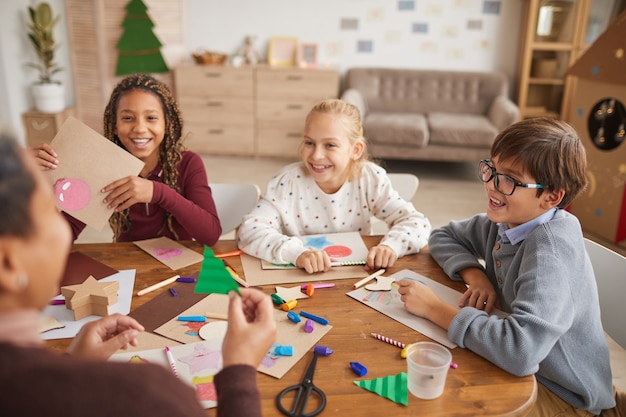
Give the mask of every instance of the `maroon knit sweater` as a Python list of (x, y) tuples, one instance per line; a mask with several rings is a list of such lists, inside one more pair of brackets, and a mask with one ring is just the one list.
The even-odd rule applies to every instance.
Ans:
[[(179, 380), (168, 370), (160, 366), (151, 364), (137, 365), (111, 361), (107, 362), (82, 360), (69, 355), (59, 355), (44, 348), (24, 348), (6, 343), (0, 343), (0, 416), (95, 417), (127, 416), (142, 417), (207, 416), (201, 407), (192, 388)], [(214, 377), (218, 395), (218, 417), (242, 416), (261, 417), (260, 397), (256, 384), (256, 370), (249, 366), (238, 365), (225, 368)]]
[[(175, 240), (175, 237), (167, 227), (165, 215), (167, 211), (172, 214), (172, 225), (178, 236), (178, 240), (189, 240), (194, 239), (203, 245), (211, 246), (215, 244), (221, 234), (221, 228), (217, 212), (208, 183), (205, 167), (201, 159), (197, 154), (188, 151), (182, 153), (182, 159), (178, 165), (180, 193), (166, 185), (162, 181), (160, 163), (148, 177), (154, 184), (154, 191), (151, 203), (147, 204), (141, 203), (134, 204), (129, 210), (130, 227), (119, 236), (118, 241), (123, 242), (142, 240), (165, 236)], [(66, 213), (62, 213), (71, 225), (74, 241), (85, 228), (85, 224)], [(107, 194), (102, 194), (103, 199)]]

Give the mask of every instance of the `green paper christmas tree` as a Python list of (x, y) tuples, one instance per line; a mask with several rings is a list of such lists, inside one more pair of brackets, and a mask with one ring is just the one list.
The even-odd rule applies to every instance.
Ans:
[(194, 290), (195, 293), (213, 293), (228, 294), (229, 291), (233, 290), (239, 293), (239, 288), (237, 283), (226, 269), (222, 260), (215, 257), (214, 253), (211, 248), (205, 246), (204, 251), (204, 257), (196, 286)]
[(408, 399), (407, 376), (406, 372), (402, 372), (396, 375), (368, 380), (352, 381), (358, 386), (367, 390), (375, 393), (394, 402), (408, 406)]
[(137, 73), (160, 73), (169, 71), (161, 53), (160, 48), (162, 44), (153, 32), (152, 29), (154, 25), (147, 12), (148, 8), (141, 0), (131, 0), (126, 7), (126, 15), (122, 23), (123, 33), (117, 44), (118, 53), (118, 58), (115, 75), (119, 76)]

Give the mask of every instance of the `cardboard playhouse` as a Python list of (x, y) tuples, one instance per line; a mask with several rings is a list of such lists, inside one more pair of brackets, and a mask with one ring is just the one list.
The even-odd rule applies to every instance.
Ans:
[(568, 75), (577, 76), (577, 82), (570, 110), (570, 123), (575, 127), (586, 149), (588, 164), (587, 176), (589, 185), (587, 191), (581, 194), (571, 205), (570, 211), (578, 217), (585, 231), (603, 238), (615, 244), (626, 247), (626, 145), (625, 136), (626, 114), (626, 11), (623, 11), (615, 20), (568, 71)]

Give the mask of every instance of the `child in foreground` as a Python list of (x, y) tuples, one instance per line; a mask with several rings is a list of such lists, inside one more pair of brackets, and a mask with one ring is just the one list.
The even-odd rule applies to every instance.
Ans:
[[(114, 210), (109, 222), (114, 233), (114, 241), (135, 241), (164, 236), (176, 240), (196, 240), (203, 245), (213, 246), (221, 234), (221, 227), (208, 183), (204, 164), (198, 155), (184, 149), (182, 142), (183, 119), (177, 104), (167, 86), (149, 75), (137, 74), (124, 78), (114, 89), (104, 113), (104, 136), (145, 163), (140, 175), (122, 178), (104, 187), (103, 201)], [(32, 151), (42, 169), (55, 169), (59, 162), (55, 151), (47, 144), (41, 144)], [(72, 228), (74, 241), (85, 228), (84, 223), (64, 213)]]
[[(586, 186), (586, 155), (583, 145), (572, 127), (563, 122), (545, 118), (520, 121), (499, 134), (491, 148), (491, 158), (479, 162), (479, 176), (484, 183), (487, 196), (487, 212), (434, 230), (429, 240), (430, 254), (452, 279), (464, 281), (469, 286), (457, 308), (443, 302), (428, 287), (406, 279), (399, 282), (401, 298), (409, 312), (430, 320), (448, 331), (449, 338), (461, 347), (469, 349), (514, 375), (535, 375), (539, 383), (537, 401), (529, 416), (596, 415), (614, 405), (608, 346), (602, 328), (597, 290), (591, 262), (586, 252), (581, 227), (576, 217), (563, 210)], [(505, 319), (487, 315), (494, 306), (509, 314)]]
[[(169, 370), (154, 364), (135, 365), (117, 362), (104, 362), (110, 355), (130, 344), (136, 347), (138, 334), (144, 328), (132, 318), (116, 314), (86, 324), (72, 342), (65, 356), (46, 350), (39, 332), (39, 315), (58, 289), (71, 243), (70, 228), (56, 209), (51, 188), (30, 155), (21, 149), (12, 138), (0, 133), (0, 387), (0, 416), (23, 416), (78, 417), (133, 416), (138, 417), (207, 416), (197, 400), (195, 390), (180, 380)], [(260, 395), (256, 386), (256, 369), (275, 339), (276, 325), (271, 300), (260, 291), (241, 288), (241, 298), (232, 291), (230, 297), (228, 326), (222, 348), (223, 368), (214, 378), (218, 396), (218, 416), (261, 416)]]
[(266, 192), (255, 209), (244, 217), (238, 232), (238, 247), (248, 254), (276, 264), (293, 264), (309, 273), (328, 271), (332, 264), (327, 252), (307, 249), (296, 236), (355, 231), (365, 234), (371, 233), (371, 216), (383, 219), (390, 228), (379, 244), (370, 249), (366, 267), (370, 269), (391, 267), (399, 257), (417, 252), (426, 244), (431, 228), (429, 221), (394, 190), (385, 170), (368, 160), (359, 111), (355, 106), (340, 100), (330, 99), (315, 105), (306, 118), (304, 136), (299, 149), (301, 161), (287, 166), (277, 173), (268, 184)]

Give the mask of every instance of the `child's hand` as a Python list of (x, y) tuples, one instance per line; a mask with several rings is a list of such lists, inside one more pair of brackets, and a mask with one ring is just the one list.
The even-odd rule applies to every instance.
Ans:
[(331, 260), (327, 253), (323, 251), (316, 251), (308, 250), (299, 255), (299, 256), (296, 260), (296, 266), (299, 268), (303, 268), (306, 272), (310, 274), (318, 272), (326, 272), (330, 270), (331, 266)]
[(119, 314), (114, 314), (85, 324), (73, 340), (68, 348), (67, 352), (84, 358), (103, 360), (107, 359), (118, 350), (127, 348), (129, 344), (133, 346), (137, 346), (136, 336), (145, 329), (133, 318)]
[(399, 286), (398, 291), (401, 296), (401, 300), (404, 304), (405, 309), (410, 313), (429, 320), (441, 327), (447, 330), (452, 320), (458, 312), (458, 309), (444, 302), (435, 294), (431, 288), (426, 285), (413, 280), (404, 279), (396, 282)]
[(496, 306), (497, 300), (495, 289), (483, 271), (477, 268), (469, 268), (459, 272), (466, 284), (468, 284), (468, 288), (462, 296), (459, 302), (459, 307), (471, 306), (480, 310), (484, 310), (488, 313)]
[(265, 356), (276, 339), (276, 323), (273, 310), (273, 305), (269, 297), (260, 291), (253, 289), (240, 288), (241, 297), (232, 290), (229, 294), (229, 302), (228, 325), (222, 348), (223, 361), (224, 367), (236, 364), (245, 364), (256, 368)]
[(397, 256), (394, 250), (388, 246), (384, 245), (378, 245), (370, 248), (367, 259), (366, 270), (376, 270), (382, 268), (387, 268), (392, 267), (397, 259)]
[(116, 211), (122, 211), (137, 203), (150, 203), (152, 200), (154, 188), (153, 182), (149, 180), (135, 176), (129, 176), (113, 182), (102, 189), (102, 192), (109, 192), (109, 194), (103, 201), (108, 208), (112, 208)]
[(56, 169), (59, 162), (57, 158), (58, 156), (54, 150), (48, 143), (43, 143), (38, 145), (31, 149), (31, 152), (35, 159), (37, 164), (44, 170)]

